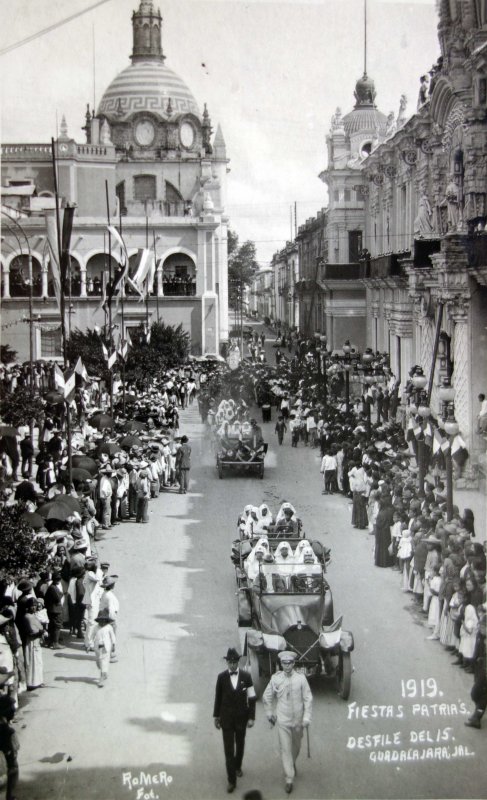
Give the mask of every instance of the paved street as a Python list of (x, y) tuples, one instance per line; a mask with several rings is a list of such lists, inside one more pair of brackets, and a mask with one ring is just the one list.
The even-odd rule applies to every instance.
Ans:
[[(437, 642), (424, 641), (427, 632), (410, 596), (400, 593), (398, 573), (373, 567), (372, 536), (351, 527), (349, 503), (341, 496), (321, 496), (318, 452), (302, 447), (291, 450), (289, 438), (277, 449), (272, 423), (263, 427), (270, 445), (264, 481), (239, 476), (218, 480), (195, 405), (182, 414), (182, 426), (193, 442), (193, 465), (189, 495), (167, 493), (151, 502), (149, 525), (123, 524), (108, 533), (98, 549), (120, 579), (115, 590), (121, 602), (118, 663), (112, 665), (107, 687), (98, 689), (95, 661), (74, 641), (60, 652), (44, 651), (46, 688), (32, 693), (18, 723), (21, 743), (21, 798), (66, 800), (173, 797), (188, 800), (227, 796), (221, 735), (211, 724), (214, 683), (228, 646), (238, 644), (233, 566), (228, 558), (237, 515), (245, 503), (267, 501), (273, 510), (283, 498), (296, 504), (310, 538), (317, 538), (332, 548), (333, 558), (328, 577), (334, 593), (335, 610), (354, 633), (356, 644), (351, 698), (347, 704), (324, 679), (312, 683), (315, 699), (309, 761), (303, 748), (294, 795), (301, 798), (481, 797), (485, 788), (485, 733), (464, 728), (460, 703), (470, 708), (471, 677), (450, 665), (450, 659)], [(248, 733), (243, 776), (235, 794), (259, 787), (266, 799), (284, 796), (276, 733), (270, 730), (258, 703), (256, 727)], [(374, 764), (360, 736), (379, 735), (373, 752), (448, 746), (450, 755), (458, 744), (477, 754), (441, 761), (431, 753), (425, 760)], [(141, 773), (162, 778), (142, 791), (137, 783)], [(435, 677), (437, 684), (420, 682)]]

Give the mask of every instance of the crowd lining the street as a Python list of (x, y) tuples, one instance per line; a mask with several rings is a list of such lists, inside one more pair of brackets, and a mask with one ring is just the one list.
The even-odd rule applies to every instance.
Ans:
[[(149, 383), (145, 391), (126, 385), (123, 409), (118, 386), (114, 386), (114, 417), (108, 416), (109, 395), (96, 379), (78, 386), (73, 406), (74, 427), (71, 437), (71, 484), (69, 478), (64, 401), (56, 395), (49, 364), (34, 365), (34, 388), (45, 397), (43, 418), (37, 421), (36, 438), (28, 428), (1, 434), (1, 507), (22, 504), (24, 523), (46, 542), (50, 556), (48, 567), (42, 574), (5, 576), (0, 583), (0, 716), (7, 741), (20, 692), (43, 686), (42, 646), (61, 648), (63, 628), (97, 659), (100, 688), (107, 681), (110, 662), (116, 661), (116, 628), (119, 605), (113, 590), (118, 576), (109, 574), (110, 565), (99, 561), (96, 543), (103, 532), (128, 520), (147, 523), (149, 503), (163, 491), (187, 492), (192, 449), (179, 428), (179, 410), (197, 399), (202, 420), (210, 427), (216, 424), (219, 404), (232, 398), (237, 420), (247, 421), (252, 405), (261, 406), (264, 423), (270, 421), (273, 405), (278, 413), (274, 431), (281, 447), (289, 429), (292, 445), (320, 449), (324, 496), (338, 492), (352, 501), (352, 526), (369, 532), (375, 539), (374, 562), (377, 567), (397, 569), (401, 590), (411, 593), (431, 632), (427, 639), (436, 640), (458, 656), (455, 663), (476, 675), (472, 695), (476, 708), (466, 724), (479, 728), (487, 699), (485, 676), (485, 543), (476, 541), (473, 514), (454, 507), (452, 519), (446, 520), (445, 490), (438, 468), (433, 479), (429, 473), (419, 491), (413, 448), (406, 441), (403, 427), (396, 419), (398, 408), (397, 382), (387, 369), (385, 383), (364, 396), (353, 397), (347, 407), (339, 379), (330, 383), (328, 401), (324, 406), (321, 378), (312, 342), (293, 337), (287, 343), (289, 358), (282, 355), (282, 336), (277, 343), (275, 365), (270, 366), (262, 356), (265, 337), (251, 337), (250, 357), (234, 372), (219, 364), (200, 366), (190, 362)], [(270, 508), (246, 509), (242, 521), (252, 539), (269, 531)], [(9, 393), (30, 379), (26, 367), (2, 368), (2, 391)], [(316, 557), (311, 548), (306, 562), (303, 548), (297, 563), (311, 563)], [(262, 434), (254, 419), (251, 428), (261, 444)], [(12, 785), (16, 782), (14, 758), (9, 769)], [(246, 563), (249, 569), (256, 555), (252, 550)]]

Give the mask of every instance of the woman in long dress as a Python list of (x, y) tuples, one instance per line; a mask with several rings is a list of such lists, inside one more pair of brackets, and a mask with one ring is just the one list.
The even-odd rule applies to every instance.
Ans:
[(375, 565), (379, 567), (390, 567), (393, 563), (392, 555), (388, 551), (391, 544), (391, 527), (393, 523), (394, 510), (391, 501), (390, 497), (383, 497), (380, 501), (380, 505), (375, 524)]
[(27, 607), (26, 613), (23, 620), (24, 638), (25, 643), (24, 648), (27, 690), (33, 690), (43, 686), (43, 661), (41, 643), (44, 629), (42, 624), (35, 614), (37, 607), (37, 602), (36, 598), (32, 598)]

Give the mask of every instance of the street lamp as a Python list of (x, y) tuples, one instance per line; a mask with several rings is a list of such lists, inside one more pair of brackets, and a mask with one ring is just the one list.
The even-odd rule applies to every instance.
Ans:
[(371, 367), (374, 358), (374, 354), (371, 348), (369, 346), (362, 355), (362, 361), (364, 368), (364, 398), (367, 423), (367, 435), (370, 439), (371, 431), (371, 406), (370, 399), (367, 392), (368, 387), (375, 383), (375, 378), (372, 372)]
[[(415, 371), (411, 377), (411, 382), (413, 386), (414, 400), (410, 407), (411, 413), (416, 414), (420, 417), (423, 422), (431, 416), (431, 411), (428, 405), (427, 395), (425, 391), (425, 387), (427, 383), (427, 379), (421, 367), (416, 367)], [(417, 440), (418, 446), (417, 456), (418, 470), (418, 486), (420, 495), (424, 495), (424, 482), (427, 468), (426, 459), (426, 454), (423, 427)]]
[(322, 378), (323, 400), (323, 405), (326, 410), (327, 404), (327, 396), (328, 392), (327, 379), (327, 357), (328, 353), (327, 348), (327, 338), (326, 334), (319, 334), (320, 348), (319, 355)]
[(454, 416), (454, 404), (455, 390), (451, 385), (449, 379), (445, 378), (442, 386), (438, 389), (438, 394), (443, 406), (442, 412), (443, 420), (443, 428), (450, 439), (448, 449), (445, 454), (446, 486), (447, 520), (451, 521), (453, 514), (453, 474), (452, 451), (452, 443), (454, 438), (459, 432), (459, 425)]
[(350, 356), (352, 349), (351, 345), (349, 340), (347, 339), (343, 345), (342, 349), (344, 353), (344, 361), (343, 368), (345, 372), (345, 390), (346, 410), (347, 415), (350, 410), (350, 372), (352, 368), (351, 360)]

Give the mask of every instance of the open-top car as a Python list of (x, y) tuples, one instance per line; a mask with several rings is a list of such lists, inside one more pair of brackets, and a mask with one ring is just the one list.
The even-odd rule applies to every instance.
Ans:
[[(253, 562), (246, 565), (244, 552), (236, 569), (238, 623), (245, 640), (244, 651), (257, 695), (261, 695), (271, 675), (278, 667), (278, 653), (283, 650), (291, 650), (297, 654), (296, 667), (308, 676), (321, 675), (335, 679), (339, 696), (348, 700), (351, 688), (351, 653), (354, 648), (353, 633), (342, 629), (342, 617), (334, 619), (332, 591), (325, 575), (325, 564), (329, 557), (329, 551), (324, 551), (323, 562), (313, 555), (311, 546), (305, 548), (311, 554), (300, 563), (280, 562), (277, 541), (268, 537), (268, 546), (255, 544)], [(260, 546), (264, 552), (257, 558)]]
[(216, 463), (219, 479), (223, 478), (225, 470), (255, 474), (262, 479), (264, 476), (264, 460), (268, 447), (267, 443), (262, 443), (254, 448), (250, 438), (223, 436), (219, 438), (217, 448)]

